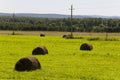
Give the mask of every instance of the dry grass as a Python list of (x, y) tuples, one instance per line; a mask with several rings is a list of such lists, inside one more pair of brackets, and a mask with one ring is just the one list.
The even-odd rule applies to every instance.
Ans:
[[(70, 33), (71, 32), (66, 32), (52, 31), (15, 31), (15, 34), (18, 35), (40, 35), (40, 33), (43, 33), (47, 36), (56, 36), (69, 35)], [(100, 33), (86, 32), (73, 32), (73, 35), (76, 36), (106, 36), (106, 33)], [(5, 35), (10, 35), (14, 32), (12, 31), (5, 31), (1, 30), (0, 33), (0, 34)], [(108, 36), (120, 36), (120, 33), (108, 33)]]

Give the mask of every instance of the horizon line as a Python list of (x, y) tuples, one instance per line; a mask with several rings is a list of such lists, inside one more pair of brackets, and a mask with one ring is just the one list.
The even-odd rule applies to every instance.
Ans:
[[(7, 14), (50, 14), (63, 15), (67, 15), (65, 16), (69, 15), (71, 14), (58, 13), (40, 13), (28, 12), (12, 12), (14, 13), (10, 12), (0, 12), (0, 13)], [(107, 15), (95, 14), (73, 14), (73, 16), (109, 16), (107, 17), (112, 16), (120, 16), (120, 15)]]

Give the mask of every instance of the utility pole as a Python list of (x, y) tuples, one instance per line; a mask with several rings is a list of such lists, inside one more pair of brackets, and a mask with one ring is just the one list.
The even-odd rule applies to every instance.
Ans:
[[(12, 18), (13, 18), (13, 22), (15, 22), (15, 13), (13, 13)], [(12, 35), (15, 35), (14, 28), (16, 26), (13, 26), (13, 31)]]
[(73, 6), (72, 4), (70, 9), (71, 11), (71, 37), (73, 37), (73, 25), (72, 24), (73, 12), (74, 8), (73, 10)]
[[(106, 29), (106, 37), (105, 39), (107, 42), (108, 38), (108, 33)], [(107, 19), (105, 25), (107, 28)]]

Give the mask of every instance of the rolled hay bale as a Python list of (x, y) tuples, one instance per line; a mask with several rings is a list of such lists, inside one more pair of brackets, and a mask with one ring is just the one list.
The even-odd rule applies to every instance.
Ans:
[(93, 48), (93, 46), (92, 45), (87, 43), (83, 43), (80, 47), (80, 50), (92, 50)]
[(40, 34), (41, 37), (45, 37), (45, 34)]
[(65, 38), (68, 36), (66, 35), (61, 36), (64, 38)]
[(18, 61), (17, 62), (15, 65), (15, 70), (18, 71), (29, 71), (39, 69), (41, 68), (41, 64), (39, 62), (37, 58), (33, 57), (26, 57), (22, 58)]
[(65, 37), (68, 39), (73, 39), (74, 38), (72, 34), (71, 36), (70, 34)]
[(40, 46), (36, 47), (34, 50), (33, 48), (32, 55), (43, 55), (48, 54), (48, 51), (46, 47), (44, 46)]

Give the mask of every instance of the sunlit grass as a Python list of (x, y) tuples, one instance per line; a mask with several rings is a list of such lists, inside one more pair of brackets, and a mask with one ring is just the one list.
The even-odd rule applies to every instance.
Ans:
[[(118, 40), (114, 41), (96, 40), (88, 40), (88, 37), (84, 37), (81, 39), (67, 39), (63, 38), (60, 36), (51, 36), (41, 37), (38, 35), (33, 36), (21, 35), (0, 35), (0, 80), (119, 80), (120, 78), (120, 52), (120, 41)], [(49, 53), (46, 55), (35, 55), (34, 57), (38, 58), (39, 62), (40, 61), (42, 68), (41, 70), (37, 70), (28, 72), (27, 71), (23, 72), (18, 72), (14, 70), (15, 63), (21, 58), (27, 56), (34, 56), (32, 55), (32, 51), (36, 46), (40, 46), (38, 45), (43, 45), (47, 47)], [(91, 51), (83, 51), (79, 50), (81, 44), (86, 42), (93, 45), (93, 50)], [(115, 37), (115, 39), (120, 39), (120, 37)], [(101, 36), (100, 39), (101, 39), (105, 38)]]

